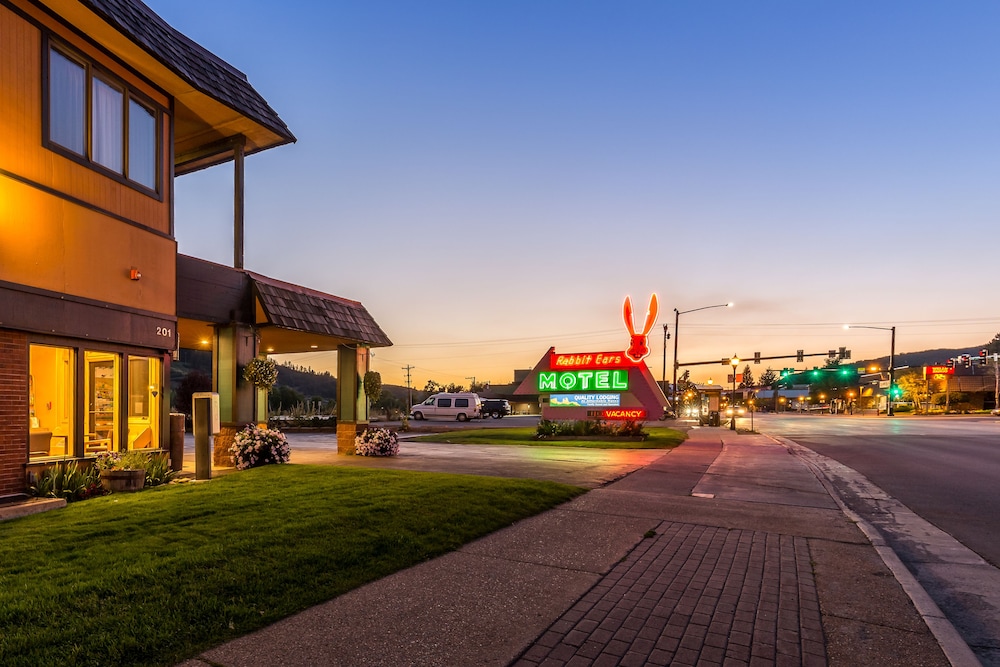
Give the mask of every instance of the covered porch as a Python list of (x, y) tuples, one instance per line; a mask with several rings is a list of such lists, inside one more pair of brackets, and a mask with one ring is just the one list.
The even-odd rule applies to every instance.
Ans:
[(222, 431), (215, 439), (213, 459), (216, 465), (229, 465), (228, 449), (237, 431), (247, 423), (266, 421), (267, 393), (243, 379), (243, 368), (252, 359), (269, 355), (332, 351), (338, 354), (337, 379), (337, 438), (339, 453), (352, 453), (355, 433), (369, 424), (368, 405), (363, 389), (363, 377), (369, 369), (371, 348), (389, 346), (393, 344), (361, 303), (274, 279), (242, 269), (229, 267), (178, 254), (177, 267), (177, 286), (178, 346), (187, 349), (210, 350), (212, 354), (212, 384), (219, 397)]

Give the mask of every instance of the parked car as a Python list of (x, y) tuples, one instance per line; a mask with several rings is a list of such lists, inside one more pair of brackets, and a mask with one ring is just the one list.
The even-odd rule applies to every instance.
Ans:
[(482, 417), (482, 406), (480, 397), (474, 393), (439, 393), (430, 396), (422, 403), (416, 405), (411, 408), (411, 417), (416, 420), (420, 420), (432, 418), (441, 418), (456, 419), (460, 422)]
[(507, 399), (495, 399), (487, 398), (482, 400), (482, 415), (485, 420), (487, 415), (495, 419), (499, 419), (512, 413), (511, 406)]

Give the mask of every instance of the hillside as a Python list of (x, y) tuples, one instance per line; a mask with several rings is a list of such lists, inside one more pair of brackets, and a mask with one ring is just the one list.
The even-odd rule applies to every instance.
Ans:
[(327, 400), (335, 400), (337, 384), (336, 378), (330, 372), (317, 373), (308, 368), (278, 365), (278, 373), (277, 386), (287, 387), (309, 399), (318, 397)]

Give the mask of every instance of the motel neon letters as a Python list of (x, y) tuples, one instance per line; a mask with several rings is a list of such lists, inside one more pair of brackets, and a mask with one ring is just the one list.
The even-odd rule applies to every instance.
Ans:
[(559, 391), (573, 392), (594, 391), (628, 391), (628, 369), (611, 369), (604, 370), (545, 371), (538, 373), (538, 389), (539, 393)]

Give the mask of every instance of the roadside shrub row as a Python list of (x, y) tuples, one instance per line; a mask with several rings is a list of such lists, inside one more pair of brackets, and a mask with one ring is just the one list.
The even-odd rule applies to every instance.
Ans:
[(539, 423), (536, 430), (536, 439), (540, 440), (560, 436), (592, 436), (625, 437), (644, 439), (649, 435), (644, 429), (644, 423), (632, 420), (610, 422), (602, 420), (588, 420), (558, 421), (542, 419)]

